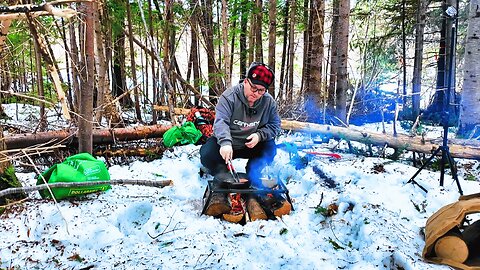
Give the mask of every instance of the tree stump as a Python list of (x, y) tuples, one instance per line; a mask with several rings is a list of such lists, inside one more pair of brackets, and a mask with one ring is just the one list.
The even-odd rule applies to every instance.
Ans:
[(457, 226), (436, 241), (434, 249), (437, 256), (442, 258), (451, 260), (453, 261), (462, 263), (466, 261), (469, 255), (469, 251), (466, 243), (463, 239), (462, 235)]

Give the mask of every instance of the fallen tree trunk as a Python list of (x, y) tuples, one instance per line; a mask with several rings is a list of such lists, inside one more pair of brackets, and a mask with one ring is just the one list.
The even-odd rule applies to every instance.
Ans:
[[(127, 141), (161, 137), (167, 130), (171, 128), (171, 125), (153, 125), (151, 126), (140, 126), (128, 128), (101, 129), (93, 130), (93, 144), (109, 144), (118, 141)], [(78, 145), (78, 138), (75, 131), (71, 130), (61, 130), (59, 131), (53, 131), (34, 133), (29, 133), (10, 136), (5, 137), (5, 141), (8, 149), (20, 149), (39, 144), (44, 144), (44, 146), (52, 145), (60, 143), (68, 145), (69, 144)]]
[(113, 150), (111, 149), (99, 150), (94, 152), (93, 155), (96, 156), (114, 157), (115, 156), (124, 156), (147, 157), (157, 157), (161, 155), (168, 148), (164, 147), (160, 147), (156, 146), (158, 147), (143, 148), (139, 148), (125, 149), (125, 148)]
[(60, 182), (49, 184), (43, 184), (35, 186), (26, 187), (10, 188), (0, 191), (0, 198), (7, 195), (21, 193), (25, 192), (26, 193), (42, 190), (50, 188), (69, 187), (79, 187), (108, 184), (113, 185), (129, 184), (130, 185), (140, 185), (152, 187), (164, 187), (173, 185), (173, 180), (142, 180), (120, 179), (111, 179), (107, 181), (99, 181), (77, 182)]
[[(442, 140), (440, 139), (430, 139), (426, 138), (422, 139), (405, 135), (399, 134), (396, 136), (379, 133), (370, 132), (341, 127), (294, 121), (282, 120), (282, 129), (298, 131), (309, 133), (318, 133), (342, 139), (360, 142), (368, 145), (387, 146), (396, 149), (412, 151), (430, 154), (440, 147)], [(468, 145), (468, 140), (455, 140), (457, 144), (449, 144), (449, 149), (452, 156), (456, 158), (480, 159), (480, 146), (476, 145)]]
[[(281, 124), (282, 129), (308, 133), (316, 133), (351, 141), (357, 141), (369, 145), (374, 145), (382, 147), (387, 146), (395, 149), (411, 151), (429, 154), (433, 153), (442, 143), (441, 139), (411, 137), (406, 135), (399, 134), (396, 136), (386, 134), (356, 130), (356, 129), (295, 121), (283, 120)], [(152, 126), (141, 126), (130, 128), (125, 128), (103, 129), (93, 131), (93, 144), (107, 144), (119, 141), (140, 140), (140, 139), (161, 137), (172, 125), (154, 125)], [(52, 145), (56, 143), (69, 144), (74, 144), (78, 142), (74, 131), (51, 131), (32, 134), (23, 134), (5, 137), (5, 141), (7, 145), (7, 149), (17, 149), (39, 144), (48, 144)], [(471, 141), (455, 139), (450, 141), (449, 147), (450, 153), (454, 158), (480, 159), (480, 145), (470, 145)], [(174, 111), (179, 114), (188, 113), (189, 109), (177, 109)]]

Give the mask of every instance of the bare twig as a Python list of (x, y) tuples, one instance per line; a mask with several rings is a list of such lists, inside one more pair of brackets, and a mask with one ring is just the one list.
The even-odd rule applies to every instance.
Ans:
[[(61, 216), (65, 223), (65, 226), (67, 234), (69, 235), (68, 223), (61, 211), (55, 198), (53, 195), (52, 191), (48, 185), (47, 186), (47, 187), (54, 201), (54, 203)], [(46, 184), (47, 182), (43, 176), (35, 165), (33, 161), (30, 157), (31, 156), (27, 155), (25, 151), (22, 151), (25, 156), (30, 162), (34, 167), (35, 171), (40, 175), (44, 183)], [(0, 191), (3, 192), (8, 192), (9, 190), (16, 189), (24, 189), (22, 188), (10, 188), (8, 189)], [(20, 192), (16, 192), (14, 193), (18, 193)], [(2, 197), (1, 193), (0, 196), (1, 197)]]
[(196, 263), (194, 267), (196, 270), (196, 268), (201, 257), (206, 255), (206, 257), (200, 264), (200, 265), (204, 265), (202, 264), (205, 263), (206, 260), (213, 254), (214, 250), (212, 248), (211, 251), (209, 254), (201, 254), (197, 259)]
[[(180, 223), (175, 224), (175, 225), (172, 230), (167, 231), (172, 221), (173, 217), (174, 216), (176, 211), (170, 216), (169, 220), (168, 224), (167, 224), (162, 232), (155, 236), (152, 236), (148, 231), (147, 233), (150, 238), (155, 239), (161, 236), (174, 231), (182, 229), (183, 228), (177, 228), (177, 225)], [(185, 229), (184, 227), (183, 229)]]
[[(11, 188), (0, 191), (0, 197), (6, 196), (6, 195), (24, 192), (26, 193), (36, 191), (54, 188), (63, 187), (79, 187), (108, 184), (113, 185), (129, 184), (132, 185), (140, 185), (154, 187), (164, 187), (173, 185), (173, 180), (142, 180), (120, 179), (112, 179), (110, 180), (97, 181), (79, 182), (60, 182), (48, 184), (47, 183), (35, 186), (14, 188)], [(37, 171), (38, 174), (41, 175), (41, 173)]]

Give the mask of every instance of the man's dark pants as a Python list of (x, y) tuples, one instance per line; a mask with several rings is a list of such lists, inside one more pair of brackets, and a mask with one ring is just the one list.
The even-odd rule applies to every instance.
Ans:
[[(261, 177), (261, 172), (266, 166), (272, 162), (276, 154), (276, 145), (274, 139), (271, 140), (259, 142), (255, 147), (251, 148), (246, 147), (241, 149), (233, 149), (233, 159), (240, 158), (248, 159), (246, 167), (246, 172), (249, 178), (253, 182), (258, 181)], [(202, 165), (206, 167), (214, 177), (218, 173), (228, 172), (225, 162), (219, 152), (220, 147), (217, 142), (217, 138), (212, 135), (200, 149), (200, 156)]]

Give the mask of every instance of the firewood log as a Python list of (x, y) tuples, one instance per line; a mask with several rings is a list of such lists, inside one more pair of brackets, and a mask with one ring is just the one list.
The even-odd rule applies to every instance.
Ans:
[(243, 220), (243, 219), (245, 215), (245, 208), (246, 208), (244, 199), (241, 196), (241, 194), (236, 194), (230, 193), (232, 194), (229, 194), (227, 198), (228, 198), (231, 209), (229, 213), (226, 213), (222, 215), (223, 219), (230, 222), (234, 223), (238, 223)]
[(231, 207), (228, 201), (227, 196), (226, 194), (222, 193), (213, 193), (210, 202), (205, 211), (206, 216), (207, 215), (214, 216), (219, 216), (226, 213), (230, 213)]
[(284, 215), (289, 214), (292, 208), (291, 204), (282, 196), (280, 195), (276, 195), (268, 194), (259, 197), (260, 202), (264, 209), (268, 210), (267, 211), (275, 216), (280, 217)]
[(247, 202), (247, 210), (251, 221), (260, 220), (264, 220), (268, 219), (268, 218), (265, 212), (258, 202), (254, 197), (250, 197)]
[(291, 211), (292, 206), (291, 205), (287, 200), (282, 197), (279, 197), (274, 205), (273, 212), (275, 216), (280, 217), (284, 215), (288, 215)]
[(455, 227), (437, 240), (434, 249), (437, 256), (438, 257), (451, 260), (453, 261), (462, 263), (466, 261), (469, 255), (469, 251), (466, 243), (463, 239), (462, 235), (458, 227)]
[(243, 213), (227, 213), (229, 214), (224, 214), (222, 215), (223, 219), (229, 222), (236, 223), (238, 223), (243, 219), (244, 215)]
[(469, 226), (467, 226), (464, 230), (462, 234), (463, 238), (467, 245), (469, 250), (469, 258), (480, 258), (480, 220), (477, 220)]

